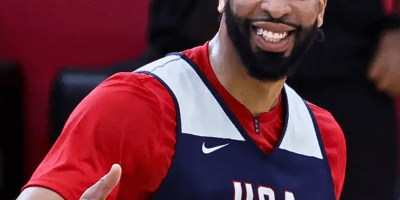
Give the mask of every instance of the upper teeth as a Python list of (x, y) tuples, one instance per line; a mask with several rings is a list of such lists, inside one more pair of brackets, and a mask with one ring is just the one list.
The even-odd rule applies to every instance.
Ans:
[(283, 39), (287, 37), (288, 33), (289, 32), (277, 33), (276, 33), (262, 29), (263, 28), (258, 28), (257, 31), (257, 35), (262, 36), (263, 36), (264, 39), (271, 42), (278, 42)]

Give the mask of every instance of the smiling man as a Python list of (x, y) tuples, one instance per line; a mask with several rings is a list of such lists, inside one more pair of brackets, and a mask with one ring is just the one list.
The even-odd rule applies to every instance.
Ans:
[[(318, 35), (318, 27), (322, 26), (326, 0), (219, 0), (218, 9), (222, 14), (219, 32), (213, 39), (202, 46), (179, 53), (172, 53), (131, 73), (116, 74), (101, 84), (77, 107), (68, 120), (61, 136), (25, 187), (19, 199), (23, 200), (50, 199), (106, 199), (120, 199), (219, 200), (224, 199), (245, 200), (337, 200), (340, 196), (344, 180), (346, 160), (346, 146), (342, 131), (330, 113), (304, 100), (285, 84), (286, 78), (294, 69)], [(123, 168), (115, 167), (107, 176), (87, 190), (92, 185), (104, 175), (115, 162)]]

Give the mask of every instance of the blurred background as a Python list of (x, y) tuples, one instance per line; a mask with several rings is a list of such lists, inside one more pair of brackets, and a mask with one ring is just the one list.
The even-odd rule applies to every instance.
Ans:
[[(66, 120), (73, 109), (95, 86), (116, 72), (131, 71), (170, 52), (183, 50), (202, 44), (213, 37), (218, 28), (217, 0), (38, 0), (2, 0), (0, 4), (0, 200), (15, 199), (21, 188), (28, 180), (59, 135)], [(400, 115), (400, 101), (395, 90), (375, 90), (374, 84), (366, 76), (368, 69), (383, 32), (372, 33), (377, 26), (382, 30), (397, 27), (400, 35), (400, 24), (396, 22), (400, 8), (395, 0), (333, 0), (328, 3), (325, 25), (321, 28), (325, 31), (327, 47), (319, 47), (332, 49), (319, 56), (314, 53), (321, 52), (316, 48), (305, 61), (307, 67), (303, 67), (288, 83), (305, 95), (306, 99), (331, 111), (345, 131), (351, 155), (351, 159), (365, 155), (370, 159), (361, 165), (366, 168), (370, 167), (379, 176), (396, 177), (400, 172), (400, 168), (395, 166), (400, 160), (397, 155), (398, 137), (396, 128), (400, 123), (396, 115)], [(366, 92), (342, 102), (338, 101), (342, 106), (353, 99), (357, 105), (364, 105), (361, 101), (374, 102), (372, 112), (367, 106), (358, 108), (356, 120), (353, 116), (335, 109), (333, 96), (329, 101), (322, 99), (327, 96), (318, 88), (308, 87), (311, 83), (330, 88), (339, 87), (333, 94), (338, 96), (367, 88)], [(374, 126), (374, 121), (378, 118), (391, 124), (376, 122), (378, 133), (383, 139), (357, 143), (351, 142), (365, 133), (354, 133), (353, 128), (347, 128), (346, 124), (357, 123)], [(382, 151), (378, 157), (387, 157), (387, 161), (378, 161), (368, 152), (388, 147), (388, 153)], [(395, 187), (391, 183), (384, 189), (386, 193), (395, 193)], [(363, 122), (362, 118), (369, 114), (374, 115), (373, 120)], [(348, 83), (347, 80), (359, 80), (353, 77), (361, 77), (359, 83)], [(342, 66), (343, 70), (338, 74), (335, 65)], [(400, 49), (391, 56), (400, 58)], [(346, 64), (360, 67), (356, 69), (349, 69)], [(398, 64), (393, 73), (397, 73), (400, 67), (400, 63), (394, 63)], [(379, 126), (389, 127), (380, 133)], [(318, 56), (319, 61), (310, 62), (314, 57)], [(359, 147), (362, 143), (369, 143), (367, 147)], [(355, 29), (349, 22), (360, 25)], [(381, 165), (377, 171), (375, 161)], [(307, 73), (318, 75), (318, 77), (308, 76)], [(348, 110), (354, 105), (348, 105), (344, 110)], [(358, 183), (348, 183), (350, 188)], [(354, 88), (351, 92), (342, 88)], [(362, 148), (362, 152), (353, 150)], [(354, 60), (361, 61), (358, 65)], [(345, 46), (351, 43), (351, 47)]]

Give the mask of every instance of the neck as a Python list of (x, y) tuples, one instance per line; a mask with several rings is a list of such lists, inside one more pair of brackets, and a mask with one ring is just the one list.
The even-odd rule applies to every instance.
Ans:
[(242, 104), (255, 116), (256, 116), (269, 111), (276, 106), (279, 101), (279, 97), (286, 79), (272, 82), (259, 81), (253, 78), (248, 75), (239, 58), (235, 50), (231, 41), (228, 37), (225, 29), (221, 28), (215, 37), (209, 42), (209, 57), (212, 68), (217, 78), (227, 91), (237, 100)]

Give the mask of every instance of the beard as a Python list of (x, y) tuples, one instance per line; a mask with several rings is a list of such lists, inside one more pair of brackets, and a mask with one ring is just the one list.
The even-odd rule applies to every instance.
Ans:
[(297, 26), (290, 23), (287, 23), (279, 19), (271, 19), (270, 22), (289, 24), (296, 27), (294, 34), (294, 45), (289, 55), (285, 56), (286, 52), (268, 52), (258, 47), (252, 48), (250, 44), (252, 27), (251, 23), (254, 22), (250, 19), (237, 17), (233, 12), (230, 6), (230, 1), (228, 0), (225, 15), (225, 21), (227, 29), (227, 33), (232, 42), (235, 49), (239, 57), (249, 76), (261, 81), (277, 81), (285, 78), (293, 73), (296, 67), (313, 43), (318, 33), (317, 19), (312, 26), (308, 27)]

